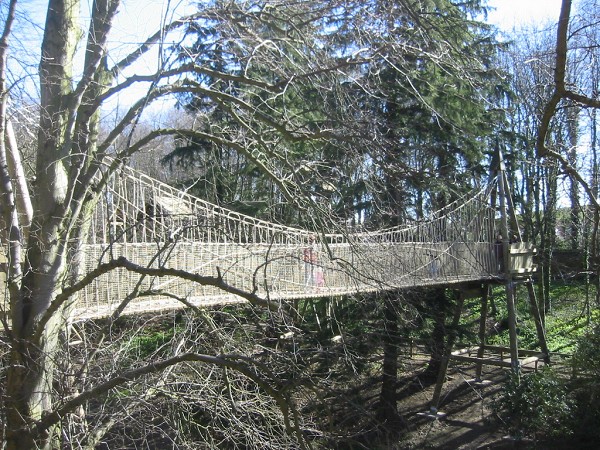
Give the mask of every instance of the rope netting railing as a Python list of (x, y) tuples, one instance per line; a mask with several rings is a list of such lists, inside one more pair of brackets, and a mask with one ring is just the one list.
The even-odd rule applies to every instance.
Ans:
[[(471, 193), (432, 215), (430, 219), (375, 232), (345, 230), (339, 233), (322, 234), (268, 222), (218, 207), (124, 166), (109, 182), (97, 207), (90, 228), (89, 244), (85, 246), (85, 273), (103, 263), (121, 257), (145, 267), (178, 269), (197, 274), (214, 276), (219, 274), (228, 285), (273, 301), (348, 294), (414, 286), (437, 285), (493, 278), (497, 273), (497, 258), (494, 251), (494, 212), (489, 201), (490, 187)], [(98, 277), (82, 294), (75, 314), (77, 318), (107, 316), (135, 291), (143, 295), (129, 302), (125, 312), (148, 311), (182, 307), (186, 303), (200, 305), (243, 301), (239, 298), (215, 287), (202, 285), (171, 276), (143, 276), (120, 267)]]

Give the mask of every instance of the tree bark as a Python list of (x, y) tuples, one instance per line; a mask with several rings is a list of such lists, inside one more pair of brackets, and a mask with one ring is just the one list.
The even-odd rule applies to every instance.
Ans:
[(24, 431), (53, 408), (53, 377), (57, 359), (59, 336), (65, 323), (60, 311), (43, 324), (43, 330), (36, 329), (40, 320), (59, 290), (66, 273), (65, 257), (69, 231), (66, 225), (70, 218), (68, 193), (69, 183), (67, 159), (71, 149), (70, 131), (72, 80), (72, 64), (78, 38), (78, 22), (79, 0), (49, 0), (40, 68), (41, 109), (36, 168), (36, 175), (39, 185), (47, 187), (36, 194), (25, 266), (33, 268), (24, 274), (21, 290), (11, 300), (11, 307), (14, 341), (7, 376), (7, 446), (9, 450), (36, 448), (48, 449), (58, 447), (59, 432), (54, 425), (38, 435)]
[(430, 309), (432, 318), (434, 323), (431, 338), (429, 343), (430, 357), (427, 368), (423, 374), (424, 378), (435, 380), (440, 369), (444, 355), (444, 348), (447, 334), (446, 323), (448, 312), (448, 301), (446, 297), (444, 288), (437, 288), (428, 292), (427, 304)]
[(394, 293), (382, 294), (384, 298), (383, 362), (382, 369), (382, 377), (378, 417), (379, 421), (386, 430), (393, 431), (397, 431), (399, 416), (397, 408), (396, 392), (398, 380), (397, 374), (398, 370), (398, 348), (400, 341), (400, 337), (398, 323), (399, 318), (397, 308), (397, 300), (393, 297)]
[(22, 162), (12, 124), (11, 120), (7, 120), (5, 130), (6, 152), (9, 172), (14, 183), (16, 194), (16, 204), (19, 217), (19, 223), (23, 230), (23, 234), (25, 239), (30, 226), (33, 214), (33, 208), (31, 202), (31, 198)]

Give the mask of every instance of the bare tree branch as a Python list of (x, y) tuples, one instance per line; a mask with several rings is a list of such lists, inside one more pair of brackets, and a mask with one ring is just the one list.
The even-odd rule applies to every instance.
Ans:
[(559, 153), (548, 148), (546, 143), (551, 121), (555, 114), (559, 103), (564, 99), (571, 99), (583, 105), (595, 108), (600, 107), (600, 101), (576, 93), (566, 88), (566, 81), (568, 45), (568, 33), (572, 0), (562, 0), (556, 38), (556, 50), (554, 78), (554, 91), (544, 108), (538, 131), (536, 145), (538, 157), (550, 157), (559, 161), (565, 173), (576, 180), (585, 190), (590, 200), (596, 208), (600, 208), (600, 204), (594, 191), (579, 172), (568, 160)]

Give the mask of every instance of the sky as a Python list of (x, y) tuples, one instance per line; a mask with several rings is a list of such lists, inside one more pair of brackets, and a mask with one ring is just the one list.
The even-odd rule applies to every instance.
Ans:
[[(508, 31), (517, 26), (557, 19), (560, 8), (561, 0), (488, 0), (488, 5), (496, 9), (488, 15), (489, 22), (499, 26), (503, 29)], [(145, 30), (150, 30), (152, 26), (159, 24), (160, 12), (168, 6), (179, 11), (185, 11), (185, 0), (125, 0), (120, 12), (123, 18), (121, 30), (128, 34)]]
[[(188, 5), (195, 2), (187, 0), (123, 0), (112, 29), (111, 36), (111, 48), (123, 47), (123, 53), (126, 54), (133, 44), (143, 42), (144, 39), (158, 30), (164, 21), (168, 22), (190, 13), (194, 10)], [(165, 11), (169, 11), (168, 12), (165, 19)], [(81, 14), (85, 18), (85, 12)]]
[[(112, 43), (113, 49), (122, 49), (124, 55), (134, 42), (138, 42), (158, 29), (164, 17), (165, 10), (171, 11), (167, 19), (173, 19), (190, 12), (189, 1), (185, 0), (124, 0), (113, 28), (114, 36)], [(514, 27), (552, 20), (556, 20), (559, 12), (561, 0), (488, 0), (488, 4), (494, 8), (488, 16), (488, 21), (508, 34)], [(149, 65), (156, 64), (156, 58), (146, 58)], [(152, 67), (145, 66), (145, 70), (152, 71)], [(84, 0), (84, 2), (91, 2), (91, 0)]]
[[(171, 11), (166, 20), (179, 17), (191, 11), (190, 4), (195, 4), (195, 0), (123, 0), (112, 31), (110, 46), (113, 63), (127, 54), (148, 36), (159, 28), (164, 17), (164, 10)], [(511, 31), (516, 27), (557, 20), (560, 8), (561, 0), (488, 0), (487, 5), (493, 8), (488, 17), (488, 22), (497, 26), (509, 36)], [(22, 0), (20, 6), (38, 26), (30, 25), (23, 30), (17, 40), (31, 60), (26, 62), (31, 68), (35, 67), (40, 59), (35, 50), (39, 48), (47, 0)], [(151, 73), (156, 69), (157, 57), (147, 57), (136, 66), (136, 73)], [(87, 18), (92, 0), (82, 0), (83, 5), (81, 16), (83, 28)]]
[[(175, 11), (174, 18), (188, 9), (186, 0), (124, 0), (123, 5), (120, 9), (119, 21), (115, 26), (115, 31), (125, 37), (124, 41), (136, 40), (136, 36), (144, 36), (155, 30), (160, 23), (161, 14), (167, 7)], [(546, 22), (550, 20), (556, 21), (559, 15), (561, 0), (488, 0), (487, 4), (493, 8), (488, 17), (488, 21), (506, 32), (512, 31), (514, 27)]]
[[(557, 20), (560, 8), (561, 0), (488, 0), (487, 4), (495, 9), (489, 13), (488, 21), (498, 26), (505, 31), (511, 31), (515, 26), (526, 25), (553, 20)], [(120, 12), (123, 18), (121, 31), (133, 35), (134, 32), (149, 31), (159, 23), (160, 13), (167, 5), (179, 11), (185, 11), (186, 0), (125, 0)]]
[(549, 20), (558, 20), (560, 10), (561, 0), (488, 0), (488, 5), (495, 8), (488, 16), (488, 21), (506, 32), (510, 32), (513, 28), (524, 25), (530, 25), (536, 23), (543, 23)]
[[(141, 38), (147, 36), (159, 27), (161, 18), (164, 14), (164, 10), (168, 8), (174, 11), (170, 17), (178, 17), (183, 14), (190, 11), (187, 0), (124, 0), (114, 30), (119, 37), (114, 39), (113, 44), (117, 47), (127, 48), (129, 43), (139, 42)], [(487, 17), (488, 22), (497, 26), (502, 32), (509, 34), (516, 27), (557, 20), (560, 9), (561, 0), (488, 0), (487, 4), (493, 8)], [(149, 65), (156, 64), (156, 58), (146, 58)], [(143, 68), (151, 72), (151, 67), (147, 66)]]
[[(123, 0), (113, 30), (114, 34), (113, 47), (120, 47), (124, 49), (130, 44), (141, 41), (159, 27), (165, 10), (171, 10), (169, 18), (177, 17), (191, 10), (190, 3), (195, 4), (193, 0)], [(496, 25), (506, 32), (511, 31), (515, 26), (526, 25), (558, 19), (561, 0), (488, 0), (487, 4), (493, 8), (488, 17), (489, 22)], [(22, 0), (21, 7), (41, 26), (43, 24), (47, 0)], [(82, 21), (86, 19), (92, 0), (83, 0)], [(34, 33), (27, 29), (28, 37), (34, 39), (39, 38), (41, 30), (38, 28)]]

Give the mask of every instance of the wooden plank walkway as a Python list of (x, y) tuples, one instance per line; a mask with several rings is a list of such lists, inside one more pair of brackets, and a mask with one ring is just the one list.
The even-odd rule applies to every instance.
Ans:
[[(122, 257), (140, 266), (157, 270), (163, 268), (185, 271), (202, 276), (219, 276), (233, 288), (276, 302), (304, 298), (325, 297), (421, 286), (434, 286), (499, 279), (498, 247), (495, 243), (496, 229), (495, 209), (490, 203), (491, 186), (468, 194), (439, 211), (432, 212), (429, 219), (383, 230), (338, 229), (336, 233), (318, 233), (267, 222), (218, 207), (125, 167), (111, 177), (91, 220), (89, 242), (78, 249), (83, 253), (84, 266), (78, 268), (80, 278), (103, 265)], [(108, 316), (132, 293), (139, 295), (129, 303), (124, 313), (138, 313), (180, 308), (188, 304), (206, 306), (239, 302), (240, 298), (211, 286), (203, 285), (172, 276), (143, 276), (123, 268), (116, 268), (98, 276), (78, 294), (74, 320)], [(510, 271), (519, 269), (522, 261), (532, 262), (526, 246), (515, 247), (515, 258), (522, 259)]]
[[(304, 260), (305, 248), (280, 245), (254, 244), (243, 245), (218, 243), (183, 242), (162, 246), (164, 257), (156, 257), (158, 245), (152, 244), (112, 244), (109, 249), (102, 245), (90, 245), (85, 248), (87, 265), (86, 273), (102, 262), (122, 257), (143, 266), (184, 270), (206, 276), (221, 275), (224, 281), (237, 289), (258, 294), (261, 298), (275, 301), (334, 296), (420, 286), (445, 285), (498, 278), (493, 274), (495, 263), (493, 244), (477, 243), (405, 243), (380, 245), (376, 244), (361, 247), (359, 251), (350, 244), (333, 244), (319, 251), (312, 263)], [(185, 298), (187, 302), (199, 306), (240, 302), (240, 298), (210, 286), (205, 286), (175, 277), (141, 277), (137, 274), (120, 268), (100, 276), (83, 291), (75, 317), (86, 318), (109, 315), (130, 292), (134, 285), (142, 292), (154, 291), (154, 295), (133, 300), (128, 308), (129, 313), (178, 308), (186, 305), (173, 297)]]

